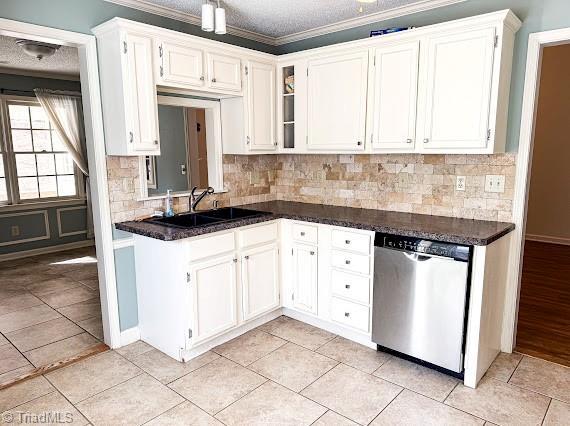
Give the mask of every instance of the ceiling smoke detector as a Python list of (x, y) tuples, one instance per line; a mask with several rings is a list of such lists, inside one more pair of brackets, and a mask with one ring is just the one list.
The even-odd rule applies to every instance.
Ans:
[(47, 43), (39, 41), (29, 40), (23, 39), (19, 39), (15, 42), (20, 46), (21, 46), (24, 52), (30, 56), (41, 60), (45, 57), (53, 56), (57, 50), (61, 47), (60, 45)]

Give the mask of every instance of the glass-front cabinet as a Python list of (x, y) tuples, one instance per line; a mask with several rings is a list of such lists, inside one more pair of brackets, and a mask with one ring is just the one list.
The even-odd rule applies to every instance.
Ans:
[(279, 147), (281, 152), (298, 152), (304, 149), (306, 144), (306, 118), (303, 118), (306, 110), (306, 61), (297, 61), (299, 62), (278, 64), (277, 80), (278, 106), (278, 133)]

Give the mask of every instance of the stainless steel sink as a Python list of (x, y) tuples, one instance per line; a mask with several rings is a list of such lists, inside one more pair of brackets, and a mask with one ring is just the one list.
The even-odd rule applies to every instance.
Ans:
[(212, 210), (195, 213), (189, 213), (179, 214), (171, 217), (153, 218), (145, 220), (148, 222), (178, 228), (191, 228), (211, 225), (223, 222), (227, 222), (247, 218), (262, 216), (270, 214), (270, 213), (231, 207)]

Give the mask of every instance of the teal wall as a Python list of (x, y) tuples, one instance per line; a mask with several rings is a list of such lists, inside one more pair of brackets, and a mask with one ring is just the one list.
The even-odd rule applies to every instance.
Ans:
[(186, 174), (182, 174), (181, 170), (181, 165), (187, 165), (186, 137), (185, 120), (185, 108), (180, 106), (158, 105), (159, 126), (159, 130), (161, 146), (161, 155), (155, 157), (157, 180), (157, 188), (148, 190), (149, 195), (164, 195), (169, 188), (175, 192), (188, 190), (188, 178)]
[(151, 14), (100, 0), (0, 0), (0, 17), (87, 34), (91, 34), (92, 28), (114, 17), (119, 17), (211, 39), (217, 40), (236, 45), (266, 52), (272, 52), (275, 47), (231, 35), (218, 35), (202, 31), (198, 26)]
[(130, 246), (114, 250), (115, 262), (115, 271), (117, 286), (117, 294), (119, 310), (119, 316), (120, 330), (123, 331), (138, 325), (138, 307), (136, 285), (136, 275), (134, 257), (134, 247)]
[[(64, 209), (70, 205), (61, 205), (57, 207), (28, 209), (17, 211), (4, 211), (0, 206), (0, 256), (17, 252), (49, 247), (69, 243), (87, 240), (86, 233), (60, 237), (57, 221), (58, 210)], [(16, 94), (21, 91), (30, 92), (35, 88), (46, 88), (58, 90), (80, 90), (80, 83), (76, 81), (50, 79), (0, 73), (0, 92), (8, 94)], [(63, 210), (59, 211), (62, 229), (62, 233), (86, 230), (86, 218), (85, 209), (80, 210)], [(16, 237), (11, 237), (11, 227), (16, 225), (20, 227), (20, 235)], [(46, 236), (49, 232), (50, 238), (27, 242), (17, 242), (21, 240)], [(48, 216), (48, 225), (46, 229), (43, 211), (46, 211)], [(3, 245), (10, 242), (14, 244)]]
[(517, 152), (520, 127), (521, 111), (528, 39), (530, 33), (566, 27), (570, 27), (570, 0), (469, 0), (464, 2), (373, 24), (325, 35), (280, 46), (276, 50), (276, 54), (284, 54), (368, 37), (371, 30), (386, 27), (414, 26), (418, 27), (505, 9), (511, 9), (522, 20), (523, 24), (516, 37), (509, 107), (509, 117), (507, 141), (507, 152)]

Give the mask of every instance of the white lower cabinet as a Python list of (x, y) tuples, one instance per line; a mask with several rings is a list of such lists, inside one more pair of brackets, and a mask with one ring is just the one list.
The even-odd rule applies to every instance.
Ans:
[(244, 320), (248, 320), (278, 307), (280, 303), (279, 260), (279, 252), (277, 244), (271, 244), (260, 247), (249, 249), (242, 252), (242, 270), (243, 316)]
[(195, 263), (190, 266), (189, 278), (192, 312), (191, 338), (194, 344), (201, 342), (238, 325), (237, 306), (237, 276), (235, 256), (231, 254)]
[(318, 311), (317, 308), (318, 282), (318, 257), (317, 248), (312, 246), (301, 244), (294, 244), (292, 249), (293, 261), (293, 296), (293, 307), (298, 310), (316, 315)]

